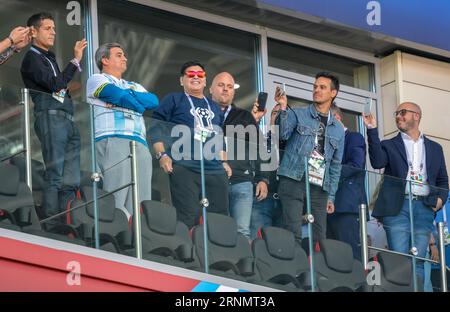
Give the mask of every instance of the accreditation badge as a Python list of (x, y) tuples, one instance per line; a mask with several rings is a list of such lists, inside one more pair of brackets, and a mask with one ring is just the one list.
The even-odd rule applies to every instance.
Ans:
[(64, 99), (66, 94), (66, 89), (61, 89), (61, 90), (57, 92), (53, 92), (52, 95), (52, 97), (61, 103), (64, 103)]
[(200, 141), (204, 143), (206, 142), (206, 139), (212, 135), (212, 131), (203, 127), (197, 126), (194, 130), (194, 140)]
[(424, 185), (424, 181), (423, 174), (417, 171), (413, 170), (411, 170), (410, 173), (410, 178), (412, 182), (412, 184), (416, 187), (423, 187)]
[(324, 156), (319, 153), (318, 151), (314, 150), (309, 158), (308, 163), (309, 164), (308, 169), (309, 179), (309, 183), (320, 186), (321, 188), (323, 185), (324, 178), (325, 172), (325, 160)]

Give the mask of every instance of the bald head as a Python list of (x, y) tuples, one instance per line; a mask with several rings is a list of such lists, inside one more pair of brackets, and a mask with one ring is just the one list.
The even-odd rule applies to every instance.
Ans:
[(417, 104), (413, 102), (403, 102), (398, 106), (397, 111), (401, 110), (402, 109), (407, 109), (412, 110), (418, 113), (419, 117), (419, 121), (420, 120), (422, 116), (422, 112), (420, 106)]
[(221, 72), (215, 76), (210, 87), (210, 93), (214, 101), (216, 101), (222, 108), (226, 108), (233, 102), (235, 91), (234, 87), (235, 83), (233, 76), (227, 72)]
[(418, 132), (419, 126), (420, 121), (422, 116), (422, 112), (420, 106), (413, 102), (404, 102), (397, 107), (395, 119), (396, 119), (397, 128), (401, 131), (406, 133), (413, 132)]

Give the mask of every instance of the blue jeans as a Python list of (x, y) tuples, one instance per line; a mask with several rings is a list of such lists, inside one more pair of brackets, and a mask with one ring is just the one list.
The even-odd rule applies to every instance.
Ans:
[[(35, 119), (35, 131), (41, 143), (42, 154), (46, 169), (45, 174), (46, 185), (44, 190), (43, 205), (45, 216), (49, 217), (63, 211), (68, 200), (74, 198), (76, 189), (79, 187), (80, 179), (80, 134), (75, 123), (59, 115), (41, 114)], [(58, 220), (50, 220), (48, 224), (60, 223), (63, 218), (58, 218)]]
[(242, 234), (248, 238), (250, 238), (250, 226), (252, 210), (253, 200), (253, 184), (250, 182), (243, 182), (231, 185), (230, 184), (229, 193), (229, 205), (230, 215), (236, 220), (237, 224), (237, 228), (238, 232)]
[[(278, 198), (278, 194), (273, 194), (269, 193), (268, 197), (261, 201), (254, 200), (251, 218), (251, 238), (255, 239), (260, 228), (271, 226), (283, 227), (282, 218), (282, 212), (281, 203)], [(274, 195), (277, 197), (274, 199)]]
[[(409, 201), (407, 195), (400, 212), (397, 216), (383, 217), (383, 226), (385, 230), (387, 238), (389, 249), (399, 252), (409, 254), (411, 247), (411, 235), (410, 222)], [(433, 227), (434, 213), (432, 209), (424, 205), (422, 201), (412, 200), (414, 232), (414, 241), (418, 251), (418, 256), (425, 258), (430, 237)], [(416, 272), (417, 277), (421, 279), (419, 282), (423, 283), (424, 279), (424, 262), (417, 260)]]

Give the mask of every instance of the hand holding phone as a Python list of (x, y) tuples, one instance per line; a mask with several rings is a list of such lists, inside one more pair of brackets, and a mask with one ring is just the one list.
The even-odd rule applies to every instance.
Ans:
[(257, 101), (258, 103), (258, 109), (259, 111), (263, 111), (265, 110), (267, 101), (268, 93), (264, 92), (260, 92), (258, 95)]
[(275, 96), (275, 101), (280, 104), (282, 110), (285, 110), (287, 106), (287, 98), (285, 90), (285, 86), (283, 83), (283, 89), (278, 86), (276, 87)]
[(367, 99), (365, 104), (364, 107), (364, 115), (369, 115), (371, 114), (372, 106), (372, 99), (370, 98), (368, 99)]

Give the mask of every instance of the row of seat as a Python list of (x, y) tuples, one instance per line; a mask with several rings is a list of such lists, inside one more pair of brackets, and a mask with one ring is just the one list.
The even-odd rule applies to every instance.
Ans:
[[(311, 289), (308, 252), (296, 242), (292, 233), (281, 228), (269, 227), (261, 229), (259, 237), (250, 244), (242, 234), (238, 233), (235, 220), (231, 217), (208, 212), (206, 226), (208, 237), (208, 267), (211, 274), (219, 275), (289, 291), (307, 291)], [(76, 199), (67, 205), (66, 224), (50, 232), (43, 229), (37, 216), (31, 192), (20, 176), (19, 166), (0, 163), (0, 176), (9, 178), (0, 182), (0, 226), (33, 234), (93, 247), (95, 228), (92, 186), (82, 186)], [(411, 279), (411, 262), (403, 257), (385, 253), (379, 254), (379, 262), (382, 268), (381, 281), (380, 285), (368, 286), (365, 280), (365, 273), (361, 263), (353, 259), (352, 248), (343, 242), (331, 240), (321, 240), (316, 247), (314, 253), (316, 288), (321, 291), (410, 291), (412, 286)], [(189, 231), (184, 223), (177, 221), (176, 211), (173, 206), (156, 201), (142, 201), (141, 206), (142, 238), (143, 258), (150, 260), (195, 270), (202, 271), (205, 264), (204, 231), (205, 224), (202, 223)], [(100, 244), (101, 249), (131, 256), (135, 254), (132, 225), (122, 210), (115, 207), (114, 196), (98, 189), (98, 217)]]

